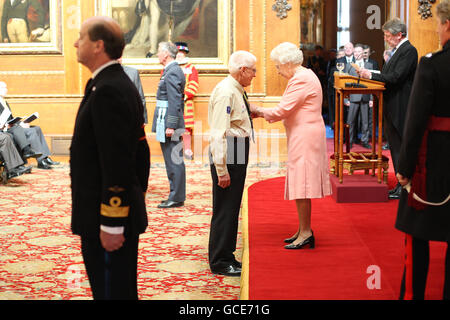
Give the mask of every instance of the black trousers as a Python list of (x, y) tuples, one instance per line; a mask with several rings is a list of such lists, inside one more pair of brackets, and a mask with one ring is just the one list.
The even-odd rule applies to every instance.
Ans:
[[(405, 266), (400, 291), (400, 300), (424, 300), (425, 294), (426, 284), (429, 266), (429, 241), (416, 238), (406, 234), (405, 247), (406, 245), (406, 253)], [(443, 298), (445, 300), (450, 300), (450, 245), (448, 244), (445, 261), (445, 272)]]
[(211, 164), (212, 185), (213, 199), (213, 212), (211, 221), (209, 243), (209, 262), (211, 269), (218, 269), (226, 267), (235, 261), (234, 251), (236, 250), (237, 235), (240, 209), (245, 183), (248, 162), (249, 146), (249, 138), (229, 138), (227, 141), (227, 167), (231, 181), (230, 187), (222, 188), (218, 185), (218, 177), (216, 171), (215, 165)]
[(133, 237), (126, 237), (124, 244), (120, 249), (112, 252), (107, 252), (102, 246), (99, 238), (93, 238), (81, 237), (81, 243), (82, 253), (94, 300), (138, 300), (137, 287), (137, 271), (138, 249), (139, 236)]

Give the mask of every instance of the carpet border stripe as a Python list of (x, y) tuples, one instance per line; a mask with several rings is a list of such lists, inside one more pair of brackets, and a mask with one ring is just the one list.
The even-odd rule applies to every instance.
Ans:
[(242, 261), (241, 281), (240, 288), (240, 300), (249, 300), (249, 241), (248, 218), (248, 190), (253, 184), (245, 188), (242, 201), (241, 218), (242, 216), (242, 236), (243, 240)]

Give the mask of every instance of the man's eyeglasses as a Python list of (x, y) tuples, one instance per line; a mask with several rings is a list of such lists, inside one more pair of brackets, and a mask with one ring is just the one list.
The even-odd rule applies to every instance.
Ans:
[(244, 67), (242, 67), (246, 69), (243, 71), (247, 70), (251, 70), (255, 75), (257, 71), (257, 69), (256, 68)]

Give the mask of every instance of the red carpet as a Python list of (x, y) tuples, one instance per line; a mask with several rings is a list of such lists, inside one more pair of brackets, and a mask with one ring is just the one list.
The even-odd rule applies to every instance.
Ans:
[[(404, 235), (394, 228), (398, 200), (380, 203), (336, 203), (331, 196), (321, 199), (312, 200), (312, 226), (316, 239), (316, 249), (288, 250), (284, 249), (283, 239), (289, 237), (295, 233), (298, 223), (295, 202), (283, 200), (284, 184), (284, 176), (256, 183), (248, 189), (248, 284), (248, 299), (255, 300), (265, 299), (278, 300), (304, 299), (313, 300), (362, 300), (381, 299), (385, 300), (398, 299), (403, 266), (404, 246)], [(445, 244), (434, 242), (431, 245), (429, 272), (426, 299), (442, 299)], [(380, 288), (374, 288), (376, 275), (371, 267), (379, 268)], [(391, 188), (394, 183), (394, 178), (392, 173), (389, 178)]]

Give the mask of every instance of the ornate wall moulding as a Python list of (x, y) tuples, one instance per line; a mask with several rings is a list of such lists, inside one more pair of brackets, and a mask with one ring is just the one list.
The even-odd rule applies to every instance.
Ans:
[(281, 19), (287, 18), (287, 11), (291, 10), (292, 9), (292, 5), (288, 3), (288, 0), (275, 0), (275, 4), (273, 4), (272, 9), (272, 10), (276, 12), (277, 17), (278, 17)]
[(436, 2), (436, 0), (418, 0), (419, 4), (418, 10), (418, 14), (422, 16), (420, 17), (424, 20), (432, 16), (431, 7), (432, 9), (432, 4)]

